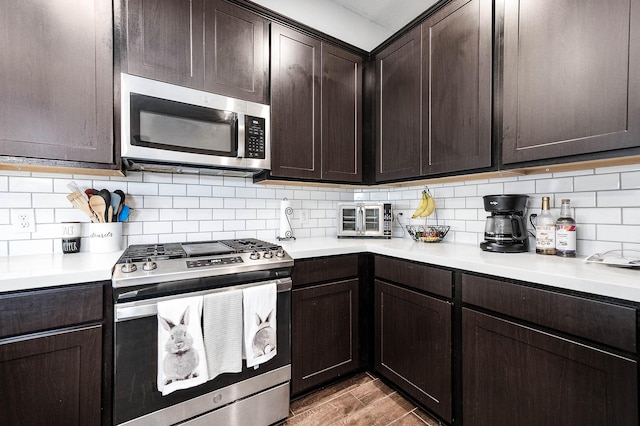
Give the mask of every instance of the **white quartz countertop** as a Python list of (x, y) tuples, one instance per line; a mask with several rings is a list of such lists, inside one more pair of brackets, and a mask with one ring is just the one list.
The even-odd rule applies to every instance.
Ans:
[(93, 253), (83, 252), (71, 254), (46, 254), (0, 257), (0, 293), (14, 291), (106, 280), (111, 280), (113, 267), (123, 251), (108, 253)]
[(513, 279), (599, 295), (640, 302), (640, 268), (622, 268), (599, 264), (585, 264), (583, 258), (563, 258), (555, 256), (546, 256), (533, 253), (495, 253), (482, 251), (478, 246), (447, 243), (433, 243), (415, 242), (408, 238), (396, 238), (387, 240), (367, 239), (310, 238), (280, 243), (294, 259), (352, 253), (367, 252), (484, 274)]
[[(632, 301), (640, 303), (640, 269), (621, 268), (597, 264), (585, 264), (583, 258), (567, 258), (537, 255), (533, 253), (492, 253), (481, 251), (478, 246), (447, 243), (429, 243), (415, 242), (408, 238), (396, 238), (388, 240), (370, 239), (342, 239), (327, 237), (323, 238), (306, 238), (280, 243), (294, 259), (367, 252), (500, 277), (519, 280)], [(23, 290), (104, 280), (110, 280), (114, 264), (123, 252), (109, 253), (46, 254), (35, 256), (18, 256), (0, 257), (0, 293)]]

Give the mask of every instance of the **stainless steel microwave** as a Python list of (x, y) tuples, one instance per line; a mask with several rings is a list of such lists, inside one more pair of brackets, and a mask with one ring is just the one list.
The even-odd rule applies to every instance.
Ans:
[(393, 216), (391, 203), (367, 202), (355, 202), (351, 203), (338, 203), (338, 223), (337, 236), (342, 238), (345, 237), (360, 237), (391, 238), (392, 234), (392, 222)]
[(269, 106), (161, 82), (122, 73), (121, 78), (121, 155), (125, 167), (130, 169), (180, 172), (187, 168), (216, 170), (223, 174), (248, 176), (270, 168), (270, 110)]

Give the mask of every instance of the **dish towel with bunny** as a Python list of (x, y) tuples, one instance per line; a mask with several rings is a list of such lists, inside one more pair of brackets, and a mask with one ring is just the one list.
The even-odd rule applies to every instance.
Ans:
[(276, 283), (262, 285), (243, 289), (244, 344), (244, 355), (246, 359), (247, 367), (252, 367), (256, 368), (261, 364), (273, 358), (276, 354), (276, 347), (277, 343), (276, 332), (276, 314), (277, 292)]
[(242, 290), (231, 290), (210, 294), (204, 296), (203, 317), (203, 329), (207, 366), (210, 380), (223, 373), (237, 373), (242, 371), (243, 320), (243, 295)]
[(158, 390), (165, 396), (177, 390), (189, 388), (202, 384), (208, 380), (208, 375), (206, 359), (204, 348), (201, 320), (203, 300), (203, 296), (197, 296), (158, 302), (157, 307), (158, 331), (158, 360), (157, 383)]

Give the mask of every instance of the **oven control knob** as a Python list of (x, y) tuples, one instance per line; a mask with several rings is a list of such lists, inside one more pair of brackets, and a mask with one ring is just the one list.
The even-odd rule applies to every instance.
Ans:
[(277, 257), (282, 258), (285, 256), (285, 253), (282, 247), (278, 247), (276, 254)]
[(266, 259), (271, 259), (273, 257), (273, 253), (270, 251), (268, 251), (264, 253), (263, 257)]
[(146, 262), (143, 265), (143, 270), (147, 271), (151, 271), (157, 268), (157, 263), (156, 263), (150, 258), (148, 258)]
[(254, 251), (250, 254), (249, 258), (252, 260), (258, 260), (260, 258), (260, 254), (256, 251)]
[(133, 263), (132, 263), (130, 259), (127, 259), (125, 264), (122, 265), (121, 270), (124, 273), (131, 273), (136, 271), (137, 270), (137, 266)]

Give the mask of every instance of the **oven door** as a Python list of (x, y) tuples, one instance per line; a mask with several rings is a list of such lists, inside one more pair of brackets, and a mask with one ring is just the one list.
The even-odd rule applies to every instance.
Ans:
[[(277, 356), (255, 368), (247, 368), (244, 360), (242, 373), (225, 373), (199, 386), (174, 392), (164, 397), (157, 389), (157, 301), (207, 294), (275, 282), (269, 281), (189, 293), (185, 293), (159, 298), (116, 304), (115, 309), (114, 414), (114, 424), (159, 425), (170, 425), (214, 411), (221, 407), (229, 408), (231, 403), (258, 393), (271, 388), (285, 395), (286, 408), (277, 409), (272, 405), (261, 409), (264, 413), (257, 412), (256, 406), (249, 410), (260, 416), (270, 415), (275, 417), (268, 425), (287, 416), (288, 408), (291, 350), (291, 279), (274, 280), (278, 284), (277, 303)], [(287, 383), (286, 392), (280, 389), (283, 383)]]

